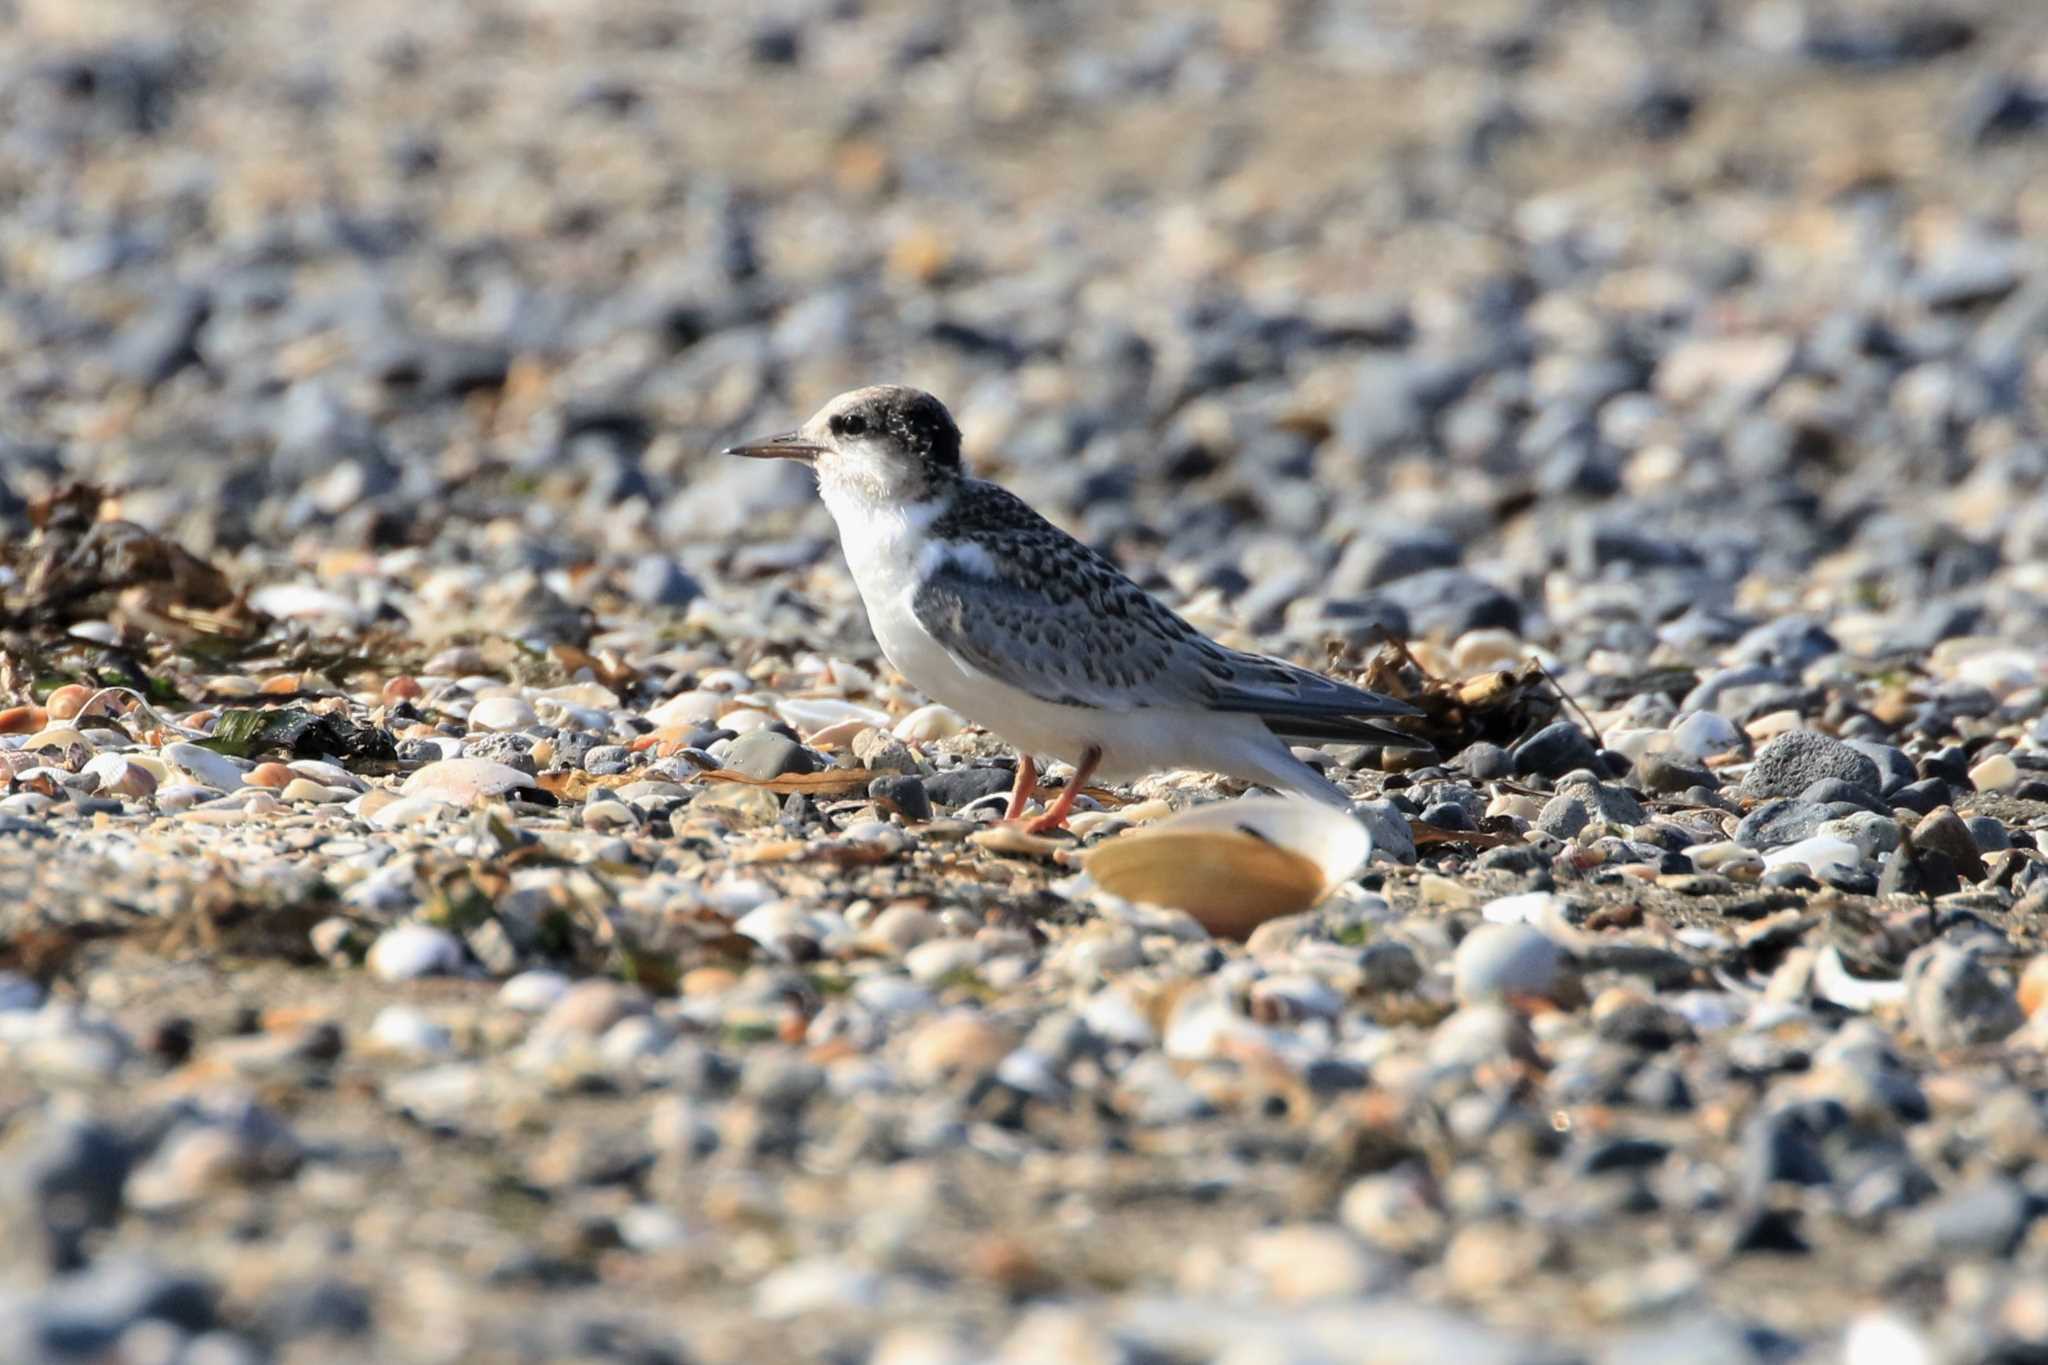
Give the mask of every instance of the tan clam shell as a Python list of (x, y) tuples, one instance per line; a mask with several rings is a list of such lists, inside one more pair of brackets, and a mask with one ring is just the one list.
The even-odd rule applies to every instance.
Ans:
[(1310, 908), (1355, 872), (1370, 854), (1369, 831), (1348, 814), (1304, 801), (1276, 798), (1249, 798), (1206, 806), (1104, 843), (1084, 856), (1083, 866), (1096, 885), (1116, 896), (1185, 910), (1219, 937), (1243, 938), (1263, 922)]

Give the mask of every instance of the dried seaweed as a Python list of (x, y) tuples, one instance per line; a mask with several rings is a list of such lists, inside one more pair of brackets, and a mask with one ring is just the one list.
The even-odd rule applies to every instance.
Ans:
[(1569, 700), (1540, 663), (1530, 659), (1515, 668), (1495, 670), (1456, 680), (1440, 678), (1427, 671), (1403, 643), (1388, 643), (1368, 662), (1361, 675), (1361, 685), (1415, 705), (1424, 715), (1401, 721), (1401, 727), (1448, 755), (1481, 741), (1507, 745), (1555, 719)]
[(388, 732), (374, 726), (354, 722), (343, 716), (314, 712), (296, 707), (230, 709), (221, 715), (210, 737), (198, 742), (204, 747), (232, 757), (249, 757), (263, 753), (282, 752), (294, 758), (335, 758), (385, 764), (396, 760), (396, 743)]

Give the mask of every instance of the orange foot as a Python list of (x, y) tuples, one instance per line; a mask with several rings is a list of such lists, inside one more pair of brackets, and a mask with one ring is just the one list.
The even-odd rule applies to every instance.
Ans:
[(1035, 765), (1029, 757), (1020, 757), (1018, 780), (1005, 821), (1019, 821), (1026, 833), (1037, 835), (1045, 835), (1063, 827), (1078, 796), (1100, 763), (1103, 754), (1098, 746), (1088, 746), (1074, 774), (1043, 814), (1029, 821), (1020, 821), (1024, 806), (1036, 788), (1037, 775)]

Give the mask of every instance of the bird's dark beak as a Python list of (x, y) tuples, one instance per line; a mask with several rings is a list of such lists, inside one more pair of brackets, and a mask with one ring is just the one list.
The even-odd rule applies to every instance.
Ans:
[(775, 458), (792, 459), (808, 463), (824, 452), (824, 448), (804, 437), (801, 432), (793, 431), (758, 440), (742, 443), (727, 448), (723, 454), (753, 458)]

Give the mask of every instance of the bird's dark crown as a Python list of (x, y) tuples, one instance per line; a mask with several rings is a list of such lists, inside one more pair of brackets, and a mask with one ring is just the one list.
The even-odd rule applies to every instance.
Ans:
[(862, 390), (835, 404), (826, 424), (832, 436), (839, 441), (880, 440), (895, 446), (906, 456), (934, 472), (959, 470), (961, 466), (961, 437), (957, 425), (943, 404), (930, 394), (910, 387), (890, 385)]

